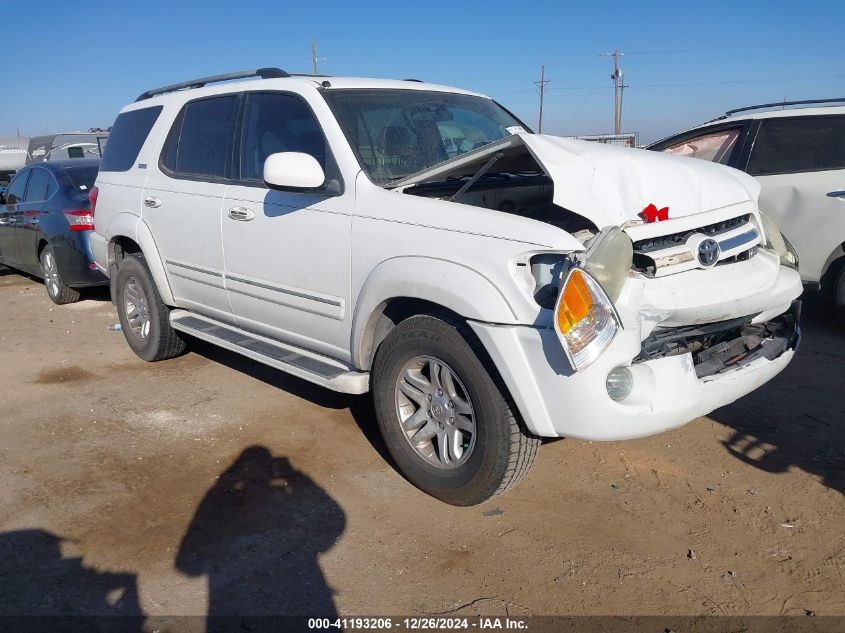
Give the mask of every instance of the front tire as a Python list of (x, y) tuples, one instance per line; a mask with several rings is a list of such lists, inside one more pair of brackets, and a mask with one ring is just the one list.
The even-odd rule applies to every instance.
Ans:
[(116, 285), (116, 302), (119, 318), (126, 341), (136, 354), (144, 360), (152, 362), (173, 358), (183, 353), (186, 348), (185, 342), (171, 326), (169, 320), (169, 308), (163, 301), (141, 254), (126, 254), (118, 266)]
[(61, 305), (72, 303), (79, 301), (81, 295), (79, 291), (69, 287), (63, 282), (60, 273), (53, 246), (49, 244), (42, 249), (39, 259), (42, 271), (42, 275), (48, 296), (54, 304)]
[(513, 487), (531, 469), (540, 441), (525, 429), (501, 379), (480, 342), (467, 324), (443, 311), (411, 317), (393, 329), (378, 349), (373, 368), (373, 393), (378, 423), (389, 451), (403, 475), (421, 490), (449, 504), (463, 506), (476, 505)]

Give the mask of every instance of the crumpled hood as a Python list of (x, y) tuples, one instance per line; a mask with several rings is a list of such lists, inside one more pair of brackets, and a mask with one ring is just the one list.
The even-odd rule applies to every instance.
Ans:
[(741, 171), (703, 160), (574, 139), (519, 132), (411, 175), (393, 184), (397, 189), (448, 176), (473, 174), (498, 151), (504, 156), (512, 156), (526, 149), (554, 182), (554, 203), (591, 220), (599, 228), (640, 219), (638, 214), (651, 203), (658, 208), (669, 207), (669, 219), (678, 218), (751, 201), (756, 208), (760, 186), (755, 179)]
[(595, 142), (526, 133), (518, 135), (537, 161), (554, 181), (554, 203), (590, 219), (600, 228), (639, 218), (638, 214), (652, 202), (659, 208), (669, 207), (669, 218), (677, 218), (749, 201), (756, 205), (760, 187), (756, 180), (741, 171), (699, 159), (672, 156), (656, 152), (609, 145)]

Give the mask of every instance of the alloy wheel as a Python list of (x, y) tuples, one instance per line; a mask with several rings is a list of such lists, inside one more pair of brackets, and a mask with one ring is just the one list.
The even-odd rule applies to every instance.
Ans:
[(473, 405), (465, 386), (452, 368), (440, 359), (430, 356), (417, 356), (405, 364), (398, 376), (395, 388), (396, 411), (403, 435), (417, 454), (428, 463), (438, 468), (453, 469), (465, 463), (473, 451), (476, 441), (476, 418)]
[(135, 337), (140, 340), (146, 340), (150, 332), (151, 323), (147, 298), (142, 285), (138, 281), (135, 277), (128, 277), (124, 293), (124, 305), (126, 317), (128, 321), (130, 330)]

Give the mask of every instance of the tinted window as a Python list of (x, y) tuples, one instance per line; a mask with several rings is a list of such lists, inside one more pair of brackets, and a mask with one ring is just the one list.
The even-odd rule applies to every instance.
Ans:
[(307, 104), (301, 98), (283, 94), (251, 93), (247, 97), (241, 141), (240, 177), (245, 180), (263, 181), (263, 166), (266, 159), (270, 154), (289, 151), (306, 153), (316, 158), (325, 171), (326, 163), (326, 141), (319, 124)]
[(25, 202), (31, 202), (46, 200), (49, 196), (48, 191), (52, 177), (49, 172), (44, 169), (37, 168), (32, 170), (28, 186), (26, 191)]
[(23, 199), (27, 181), (31, 170), (26, 171), (18, 174), (11, 183), (6, 193), (6, 204), (16, 204), (22, 201)]
[(189, 102), (175, 122), (167, 141), (161, 161), (162, 166), (178, 175), (197, 176), (215, 178), (223, 178), (225, 174), (227, 157), (229, 153), (231, 134), (237, 101), (236, 94), (222, 97), (218, 97)]
[(89, 166), (79, 166), (65, 167), (64, 170), (74, 189), (81, 191), (89, 191), (94, 185), (98, 171), (98, 167), (94, 165)]
[(674, 155), (698, 158), (722, 164), (728, 164), (736, 144), (741, 128), (731, 128), (707, 133), (672, 145), (663, 149), (662, 152)]
[(814, 116), (803, 118), (775, 118), (762, 120), (753, 147), (747, 171), (753, 175), (802, 172), (841, 169), (845, 169), (845, 117), (830, 117)]
[(104, 171), (127, 171), (132, 167), (151, 129), (162, 110), (162, 106), (156, 106), (123, 113), (118, 116), (113, 126), (107, 147), (104, 151), (100, 168)]

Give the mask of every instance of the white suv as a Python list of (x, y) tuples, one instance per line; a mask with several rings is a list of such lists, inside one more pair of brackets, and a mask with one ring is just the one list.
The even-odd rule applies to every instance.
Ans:
[[(114, 125), (97, 180), (93, 248), (98, 265), (108, 275), (127, 342), (143, 360), (162, 360), (183, 352), (187, 335), (211, 342), (331, 389), (349, 393), (372, 391), (379, 424), (389, 450), (405, 477), (425, 491), (452, 504), (473, 505), (511, 487), (530, 469), (542, 436), (616, 440), (653, 434), (682, 425), (759, 387), (788, 365), (797, 343), (800, 282), (776, 229), (762, 221), (757, 205), (758, 184), (742, 172), (699, 161), (534, 134), (495, 101), (471, 92), (417, 82), (290, 75), (276, 68), (194, 80), (145, 93), (121, 112)], [(221, 83), (256, 76), (259, 80)]]
[(822, 285), (832, 296), (838, 313), (845, 320), (845, 171), (845, 105), (825, 106), (820, 104), (845, 103), (845, 99), (819, 99), (757, 105), (731, 110), (724, 116), (653, 144), (648, 148), (670, 154), (696, 157), (737, 168), (755, 176), (762, 186), (758, 204), (796, 248), (802, 280), (810, 286)]

